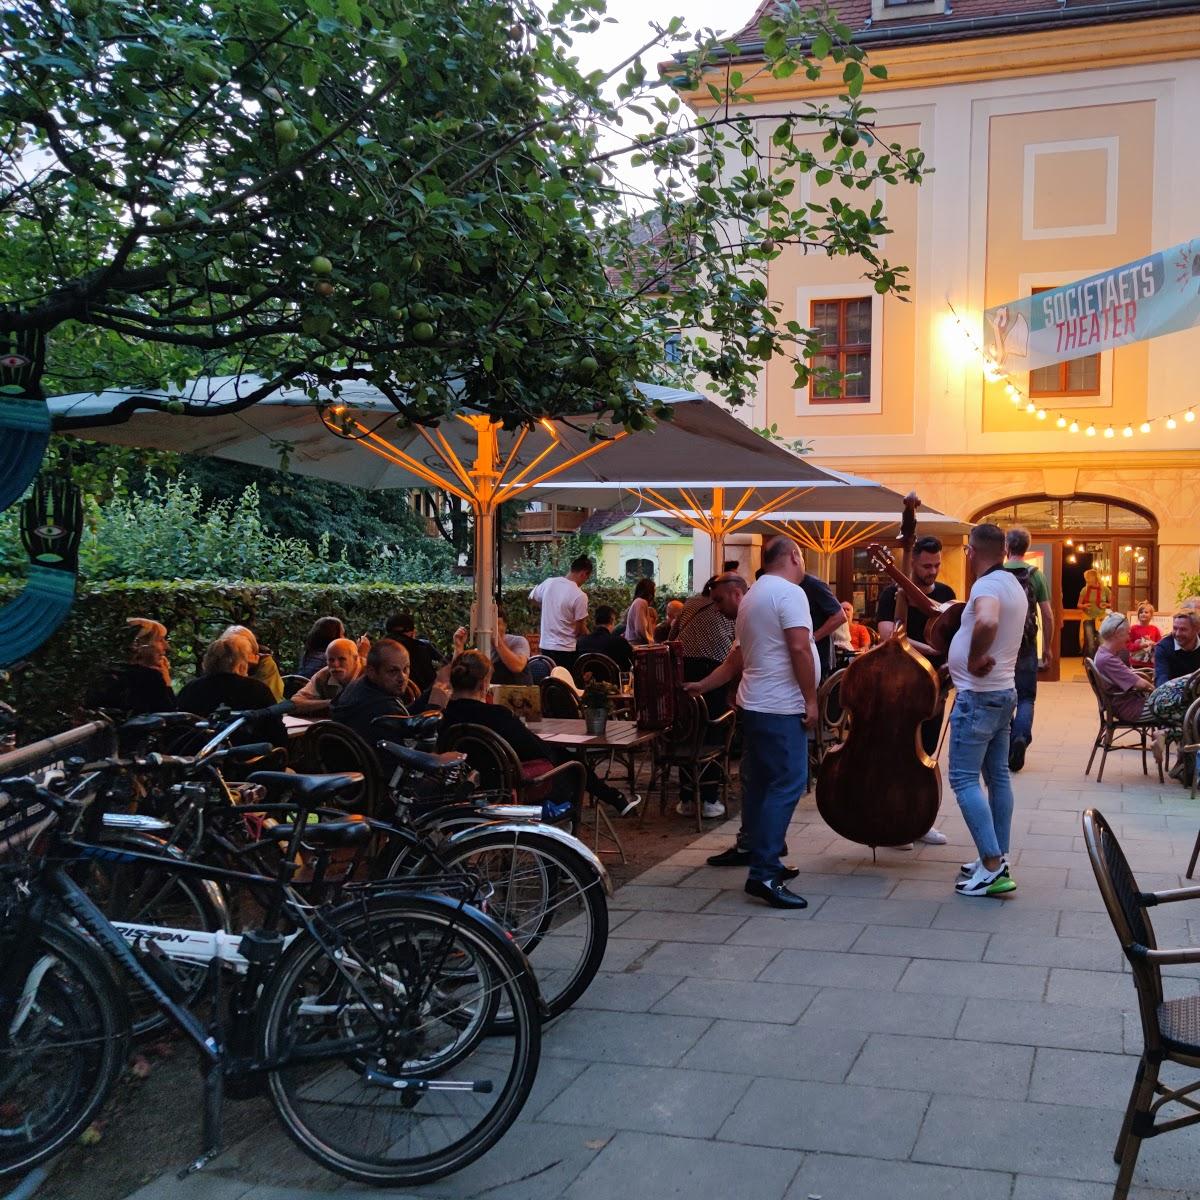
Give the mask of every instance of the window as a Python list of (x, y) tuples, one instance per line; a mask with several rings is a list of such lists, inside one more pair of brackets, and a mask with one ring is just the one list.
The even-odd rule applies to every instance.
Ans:
[(871, 16), (874, 21), (911, 17), (940, 15), (947, 12), (946, 0), (871, 0)]
[(654, 579), (655, 573), (655, 565), (653, 560), (644, 558), (633, 558), (625, 560), (625, 578), (628, 583), (633, 583), (642, 578)]
[[(1099, 395), (1101, 390), (1100, 383), (1100, 371), (1101, 355), (1097, 354), (1036, 369), (1029, 374), (1029, 395), (1051, 397), (1060, 396)], [(1048, 286), (1032, 287), (1033, 296), (1050, 289)]]
[(872, 300), (868, 297), (847, 299), (815, 300), (811, 302), (810, 324), (820, 340), (823, 350), (810, 360), (814, 369), (831, 369), (840, 372), (843, 377), (836, 379), (813, 379), (810, 394), (811, 404), (853, 402), (868, 403), (871, 397)]
[(664, 345), (664, 359), (667, 363), (676, 364), (682, 361), (683, 353), (681, 335), (677, 332), (669, 335), (666, 339)]

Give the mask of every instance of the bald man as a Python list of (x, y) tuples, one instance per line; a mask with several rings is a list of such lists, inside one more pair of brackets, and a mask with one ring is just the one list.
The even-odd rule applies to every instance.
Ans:
[(349, 683), (358, 677), (363, 665), (355, 642), (347, 638), (338, 638), (329, 643), (326, 650), (326, 666), (320, 668), (292, 698), (295, 714), (310, 718), (326, 717), (330, 715), (332, 703)]

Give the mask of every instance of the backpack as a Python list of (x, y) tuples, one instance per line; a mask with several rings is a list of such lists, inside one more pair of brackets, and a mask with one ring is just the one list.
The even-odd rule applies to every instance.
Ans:
[(1027, 608), (1019, 655), (1024, 655), (1032, 648), (1036, 648), (1038, 628), (1038, 601), (1032, 580), (1032, 569), (1027, 564), (1013, 568), (1004, 567), (1021, 585), (1027, 599)]

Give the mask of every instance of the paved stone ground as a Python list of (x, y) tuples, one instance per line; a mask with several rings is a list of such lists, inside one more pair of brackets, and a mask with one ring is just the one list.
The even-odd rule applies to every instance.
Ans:
[[(1137, 755), (1111, 756), (1102, 786), (1082, 774), (1096, 711), (1084, 684), (1062, 683), (1042, 688), (1034, 742), (1017, 786), (1013, 868), (1019, 891), (1006, 900), (963, 900), (951, 891), (958, 863), (974, 854), (951, 796), (941, 820), (951, 844), (872, 856), (829, 832), (807, 797), (788, 836), (809, 909), (781, 915), (743, 897), (741, 872), (706, 868), (703, 858), (731, 840), (733, 824), (704, 836), (617, 893), (606, 968), (577, 1008), (547, 1031), (538, 1083), (520, 1121), (485, 1159), (458, 1175), (412, 1193), (449, 1200), (605, 1200), (648, 1197), (705, 1200), (751, 1194), (756, 1200), (950, 1200), (1097, 1200), (1111, 1195), (1113, 1149), (1140, 1042), (1133, 991), (1082, 846), (1079, 813), (1094, 804), (1112, 820), (1144, 888), (1177, 887), (1200, 822), (1200, 807), (1180, 787), (1143, 778)], [(137, 1192), (136, 1200), (339, 1200), (381, 1195), (326, 1176), (272, 1129), (256, 1130), (207, 1172), (180, 1184), (171, 1176)], [(1134, 1181), (1137, 1200), (1200, 1198), (1200, 1127), (1145, 1144)], [(1154, 912), (1161, 945), (1200, 943), (1200, 903)], [(1167, 986), (1172, 996), (1200, 989), (1200, 969), (1172, 968)]]

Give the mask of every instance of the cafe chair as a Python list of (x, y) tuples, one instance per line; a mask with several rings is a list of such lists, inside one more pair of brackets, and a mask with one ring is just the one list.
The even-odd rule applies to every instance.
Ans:
[(542, 718), (581, 719), (582, 713), (578, 697), (568, 684), (556, 678), (548, 678), (541, 683)]
[(577, 684), (582, 688), (589, 674), (594, 682), (619, 685), (621, 669), (615, 660), (602, 653), (595, 652), (582, 654), (575, 662), (572, 673)]
[[(1189, 795), (1191, 799), (1195, 799), (1200, 775), (1200, 698), (1192, 702), (1185, 715), (1182, 727), (1182, 736), (1181, 755), (1192, 755), (1192, 772)], [(1186, 872), (1186, 878), (1193, 878), (1197, 863), (1200, 858), (1200, 832), (1198, 832)]]
[[(1141, 751), (1143, 771), (1148, 776), (1148, 764), (1147, 755), (1156, 727), (1152, 721), (1143, 720), (1129, 721), (1121, 719), (1114, 710), (1112, 698), (1105, 689), (1091, 658), (1084, 658), (1083, 663), (1086, 676), (1098, 706), (1099, 726), (1084, 775), (1089, 774), (1097, 751), (1102, 751), (1096, 783), (1101, 783), (1108, 752), (1126, 750)], [(1159, 783), (1164, 783), (1163, 767), (1158, 764)], [(1126, 735), (1132, 735), (1136, 740), (1122, 742), (1118, 740)]]
[(371, 818), (387, 820), (393, 815), (385, 810), (383, 781), (379, 762), (369, 744), (351, 728), (332, 720), (322, 720), (311, 723), (299, 737), (293, 739), (288, 749), (289, 765), (299, 773), (327, 773), (356, 772), (362, 775), (361, 790), (356, 794), (351, 794), (343, 805), (350, 811), (361, 813)]
[(290, 674), (282, 676), (284, 699), (290, 699), (309, 682), (308, 677), (297, 674)]
[(539, 685), (549, 677), (556, 664), (553, 659), (545, 655), (535, 654), (528, 659), (527, 668), (533, 684)]
[(703, 830), (703, 805), (700, 798), (700, 778), (711, 768), (721, 772), (721, 802), (728, 806), (730, 749), (735, 725), (735, 711), (731, 708), (714, 720), (709, 718), (707, 706), (701, 697), (681, 691), (676, 695), (676, 717), (673, 723), (655, 743), (649, 786), (651, 792), (657, 779), (659, 788), (659, 815), (665, 815), (667, 806), (667, 791), (672, 770), (676, 772), (680, 786), (687, 782), (693, 791), (697, 830)]
[[(1133, 974), (1144, 1044), (1114, 1155), (1119, 1171), (1113, 1200), (1126, 1200), (1142, 1141), (1200, 1122), (1200, 993), (1173, 999), (1164, 999), (1161, 972), (1162, 966), (1200, 964), (1200, 947), (1170, 950), (1158, 948), (1147, 910), (1158, 905), (1200, 899), (1200, 887), (1142, 893), (1114, 833), (1101, 813), (1089, 808), (1082, 816), (1085, 843), (1102, 898)], [(1164, 1062), (1198, 1070), (1191, 1082), (1169, 1087), (1159, 1080)], [(1166, 1120), (1159, 1119), (1162, 1108), (1173, 1104), (1190, 1111)]]

